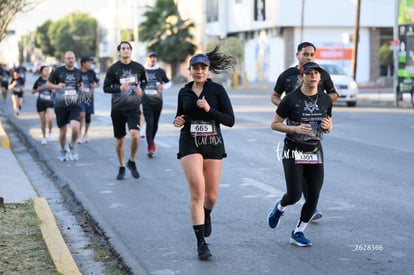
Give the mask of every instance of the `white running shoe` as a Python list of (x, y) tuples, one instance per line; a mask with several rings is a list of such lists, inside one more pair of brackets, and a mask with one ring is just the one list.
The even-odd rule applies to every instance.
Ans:
[(61, 150), (60, 153), (59, 160), (62, 162), (64, 162), (68, 160), (68, 154), (67, 150)]
[(48, 135), (48, 139), (49, 141), (53, 141), (54, 138), (52, 133), (50, 132)]
[(89, 141), (90, 141), (88, 136), (86, 135), (85, 135), (82, 140), (82, 143), (89, 143)]
[(69, 159), (73, 161), (77, 161), (79, 158), (77, 153), (75, 149), (76, 148), (71, 148), (69, 144), (68, 147), (69, 155)]
[(42, 138), (41, 143), (42, 145), (46, 145), (47, 143), (47, 142), (46, 138)]

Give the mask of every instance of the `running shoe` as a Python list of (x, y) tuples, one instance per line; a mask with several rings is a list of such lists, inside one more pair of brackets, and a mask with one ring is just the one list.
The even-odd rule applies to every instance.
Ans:
[(85, 135), (82, 140), (82, 143), (89, 143), (89, 141), (90, 141), (88, 136), (86, 135)]
[(323, 215), (322, 212), (321, 212), (317, 209), (316, 208), (312, 215), (309, 221), (309, 222), (313, 222), (321, 218), (322, 218)]
[(293, 230), (291, 235), (290, 242), (290, 243), (297, 246), (301, 247), (305, 247), (312, 246), (312, 244), (310, 240), (305, 237), (303, 232), (298, 232), (294, 234), (294, 232)]
[(132, 177), (136, 178), (137, 180), (140, 176), (140, 175), (136, 167), (136, 165), (134, 161), (132, 161), (128, 160), (127, 165), (127, 166), (131, 173)]
[(68, 160), (68, 154), (67, 150), (61, 150), (60, 153), (59, 159), (62, 163), (63, 162)]
[(79, 158), (77, 153), (74, 147), (73, 149), (69, 144), (68, 146), (69, 152), (69, 159), (73, 161), (77, 161)]
[(48, 135), (48, 139), (49, 141), (53, 141), (54, 138), (52, 133), (50, 132)]
[(147, 155), (149, 158), (153, 158), (154, 154), (156, 149), (154, 141), (152, 141), (148, 149), (148, 151)]
[(285, 212), (278, 210), (278, 206), (280, 203), (280, 199), (275, 205), (274, 207), (268, 215), (268, 223), (271, 228), (275, 228), (278, 226), (280, 218), (283, 214)]
[(126, 171), (125, 167), (119, 167), (119, 171), (117, 176), (116, 177), (117, 180), (121, 180), (124, 179), (125, 175), (125, 171)]
[(42, 145), (46, 145), (47, 143), (47, 142), (46, 138), (42, 138), (41, 143)]
[(212, 256), (212, 255), (209, 249), (207, 244), (205, 242), (197, 245), (198, 246), (197, 251), (198, 249), (198, 256), (200, 260), (207, 260), (208, 258)]

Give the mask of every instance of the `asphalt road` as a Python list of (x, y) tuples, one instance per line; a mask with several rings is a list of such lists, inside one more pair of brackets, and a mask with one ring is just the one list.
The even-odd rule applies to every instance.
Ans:
[(272, 131), (269, 126), (275, 109), (269, 101), (270, 91), (256, 90), (230, 91), (236, 115), (236, 126), (223, 129), (228, 156), (225, 161), (217, 206), (212, 214), (213, 233), (208, 239), (213, 256), (210, 261), (200, 262), (196, 256), (195, 238), (191, 225), (188, 206), (188, 189), (177, 156), (178, 131), (171, 123), (175, 114), (176, 98), (179, 85), (164, 92), (164, 107), (156, 140), (157, 150), (155, 158), (146, 158), (146, 143), (143, 138), (136, 162), (141, 175), (137, 181), (128, 174), (124, 181), (115, 181), (118, 167), (110, 117), (110, 95), (96, 91), (96, 113), (93, 117), (90, 132), (91, 143), (78, 145), (79, 161), (62, 163), (57, 160), (59, 149), (57, 141), (41, 146), (39, 122), (35, 109), (35, 96), (27, 94), (21, 115), (17, 118), (9, 111), (10, 121), (32, 141), (32, 146), (50, 169), (70, 187), (85, 209), (92, 215), (115, 249), (135, 274), (377, 274), (408, 274), (414, 267), (410, 255), (414, 255), (414, 248), (410, 245), (412, 225), (414, 221), (414, 173), (412, 167), (414, 160), (414, 109), (359, 104), (353, 108), (335, 106), (333, 111), (334, 129), (323, 141), (325, 156), (325, 181), (320, 198), (319, 208), (325, 216), (317, 223), (309, 225), (305, 233), (314, 245), (309, 248), (299, 248), (289, 244), (289, 235), (298, 220), (301, 202), (288, 208), (277, 229), (269, 229), (266, 220), (268, 212), (285, 190), (283, 170), (277, 154), (284, 135)]

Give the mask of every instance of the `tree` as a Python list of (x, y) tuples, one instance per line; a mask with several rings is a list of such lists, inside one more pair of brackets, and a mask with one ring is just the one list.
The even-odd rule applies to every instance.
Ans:
[(46, 55), (53, 56), (55, 50), (53, 46), (52, 46), (48, 36), (48, 31), (50, 28), (52, 24), (52, 20), (46, 20), (41, 26), (37, 27), (36, 31), (35, 32), (35, 42), (34, 40), (35, 47), (40, 48), (43, 54)]
[(147, 42), (149, 49), (156, 51), (159, 59), (167, 63), (171, 64), (172, 77), (173, 81), (179, 78), (178, 74), (180, 64), (186, 60), (188, 56), (194, 54), (196, 47), (196, 45), (191, 42), (193, 39), (191, 32), (195, 25), (189, 19), (185, 20), (179, 14), (178, 8), (174, 2), (174, 0), (157, 0), (154, 7), (146, 6), (150, 9), (143, 14), (143, 17), (147, 19), (139, 25), (139, 37), (140, 41)]
[(19, 12), (26, 12), (32, 9), (42, 1), (40, 0), (0, 0), (0, 41), (2, 41), (6, 35), (9, 25)]
[(51, 24), (47, 32), (47, 37), (49, 38), (50, 44), (55, 50), (54, 55), (58, 58), (63, 58), (65, 52), (69, 50), (73, 51), (78, 57), (86, 55), (94, 56), (96, 52), (97, 24), (96, 20), (85, 13), (73, 13), (60, 20), (57, 21)]

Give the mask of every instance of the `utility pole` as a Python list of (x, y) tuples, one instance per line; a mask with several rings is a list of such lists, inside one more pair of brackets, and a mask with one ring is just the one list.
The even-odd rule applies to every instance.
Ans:
[[(399, 102), (399, 96), (398, 91), (399, 93), (398, 74), (398, 54), (399, 56), (398, 49), (399, 47), (393, 49), (394, 64), (393, 79), (394, 92), (395, 100), (395, 106), (398, 106)], [(398, 23), (400, 4), (400, 0), (394, 0), (394, 6), (395, 12), (393, 32), (393, 38), (394, 42), (397, 41), (399, 45), (399, 32)]]
[(305, 0), (302, 0), (301, 5), (301, 25), (300, 38), (300, 42), (303, 42), (303, 38), (304, 26), (304, 12), (305, 4)]
[(356, 80), (357, 68), (358, 49), (359, 39), (360, 18), (360, 0), (356, 0), (356, 15), (354, 29), (353, 45), (352, 60), (352, 76), (354, 80)]

